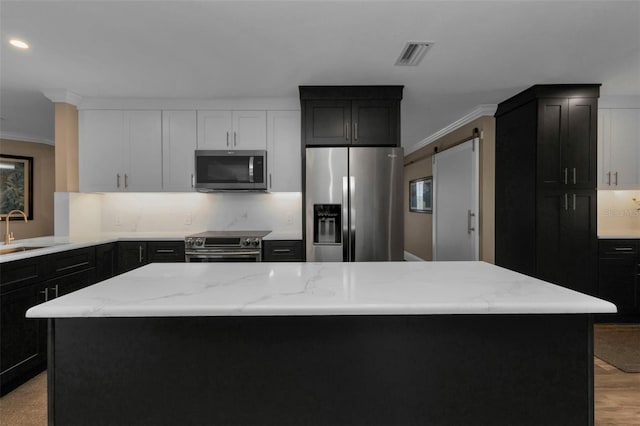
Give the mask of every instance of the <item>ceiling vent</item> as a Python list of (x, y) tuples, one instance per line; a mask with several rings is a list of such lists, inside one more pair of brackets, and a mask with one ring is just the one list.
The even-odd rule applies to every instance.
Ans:
[(431, 42), (407, 42), (395, 64), (397, 66), (417, 66), (422, 60), (426, 53), (431, 47), (434, 44)]

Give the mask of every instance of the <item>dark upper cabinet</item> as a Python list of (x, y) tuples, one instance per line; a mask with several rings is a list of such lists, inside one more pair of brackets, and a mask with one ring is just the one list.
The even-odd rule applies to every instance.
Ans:
[(595, 189), (596, 185), (597, 141), (597, 98), (544, 98), (538, 100), (539, 131), (538, 136), (538, 183), (546, 188), (572, 188)]
[(300, 94), (303, 120), (302, 135), (304, 146), (347, 146), (351, 145), (372, 146), (400, 146), (400, 102), (402, 98), (402, 86), (300, 86)]
[(596, 293), (595, 270), (597, 247), (596, 222), (596, 163), (597, 99), (599, 95), (599, 85), (537, 85), (499, 104), (496, 114), (495, 223), (495, 260), (498, 265), (590, 294)]

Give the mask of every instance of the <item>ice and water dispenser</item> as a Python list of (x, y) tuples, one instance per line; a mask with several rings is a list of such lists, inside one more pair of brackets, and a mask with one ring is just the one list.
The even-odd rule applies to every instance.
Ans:
[(341, 220), (341, 204), (314, 204), (313, 227), (313, 240), (314, 244), (341, 244), (341, 231), (342, 227)]

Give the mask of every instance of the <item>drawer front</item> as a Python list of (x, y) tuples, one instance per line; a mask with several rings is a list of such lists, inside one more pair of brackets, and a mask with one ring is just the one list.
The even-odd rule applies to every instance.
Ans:
[(50, 270), (48, 278), (54, 278), (76, 272), (94, 268), (96, 263), (95, 253), (95, 246), (72, 250), (54, 254), (50, 256), (49, 266)]
[(277, 262), (281, 261), (286, 262), (286, 261), (293, 262), (303, 262), (302, 247), (302, 240), (291, 240), (281, 241), (269, 240), (267, 241), (263, 241), (263, 261), (268, 262)]
[(149, 262), (185, 262), (185, 250), (184, 241), (149, 241), (147, 244), (148, 250)]
[(637, 257), (639, 250), (639, 244), (638, 240), (632, 239), (628, 239), (624, 240), (599, 240), (599, 256), (601, 257), (622, 256)]
[(45, 279), (44, 267), (49, 256), (43, 256), (41, 257), (31, 258), (23, 260), (19, 260), (0, 264), (0, 288), (2, 292), (9, 291), (27, 285), (32, 284)]

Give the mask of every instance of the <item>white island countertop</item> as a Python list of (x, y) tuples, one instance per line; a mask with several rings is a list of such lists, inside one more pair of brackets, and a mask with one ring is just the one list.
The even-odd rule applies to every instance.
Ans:
[(249, 316), (302, 315), (408, 315), (431, 314), (543, 314), (566, 313), (614, 313), (617, 308), (611, 303), (483, 262), (363, 262), (359, 263), (191, 263), (151, 264), (29, 309), (26, 317), (37, 318), (97, 317)]

